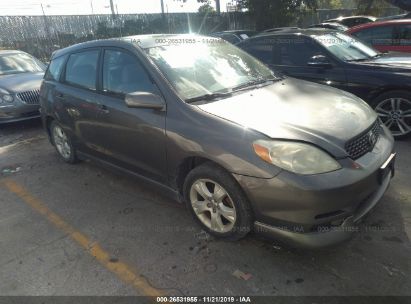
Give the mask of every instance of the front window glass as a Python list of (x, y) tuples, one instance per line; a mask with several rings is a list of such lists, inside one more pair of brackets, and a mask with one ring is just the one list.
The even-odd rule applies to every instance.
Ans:
[(122, 94), (132, 93), (138, 91), (149, 92), (153, 92), (153, 84), (150, 79), (145, 70), (133, 55), (131, 55), (122, 51), (112, 50), (106, 50), (104, 55), (103, 76), (103, 90), (107, 92)]
[(97, 67), (99, 52), (98, 50), (92, 50), (79, 53), (73, 54), (69, 57), (66, 68), (66, 82), (89, 89), (95, 90), (96, 88)]
[(209, 42), (187, 43), (159, 46), (147, 49), (146, 51), (177, 91), (183, 99), (188, 99), (193, 98), (207, 94), (211, 94), (223, 92), (229, 92), (234, 88), (253, 81), (275, 78), (273, 72), (261, 62), (234, 46), (226, 42), (216, 39)]
[(0, 55), (0, 75), (15, 74), (21, 73), (40, 72), (44, 72), (45, 68), (44, 64), (40, 62), (40, 61), (29, 55), (24, 53), (14, 53), (10, 54), (6, 54)]
[(313, 36), (314, 40), (315, 39), (330, 51), (334, 55), (340, 59), (344, 61), (351, 61), (366, 60), (378, 56), (378, 52), (355, 38), (341, 33), (332, 33), (319, 36)]

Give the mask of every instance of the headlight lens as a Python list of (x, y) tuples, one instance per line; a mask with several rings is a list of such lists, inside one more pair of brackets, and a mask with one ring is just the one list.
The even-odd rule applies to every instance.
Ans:
[(302, 175), (309, 175), (318, 174), (335, 171), (342, 168), (337, 161), (325, 152), (311, 145), (297, 142), (283, 141), (271, 141), (259, 140), (253, 144), (256, 154), (265, 161), (273, 164), (285, 170)]
[(2, 94), (4, 95), (0, 95), (0, 97), (4, 102), (9, 103), (13, 102), (14, 100), (13, 96), (9, 94)]

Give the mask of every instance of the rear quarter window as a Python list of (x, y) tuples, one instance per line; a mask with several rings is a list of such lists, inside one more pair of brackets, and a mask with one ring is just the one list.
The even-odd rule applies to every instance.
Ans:
[(66, 58), (66, 56), (62, 56), (52, 60), (49, 66), (45, 75), (45, 79), (47, 80), (54, 81), (59, 81), (61, 73), (63, 69)]

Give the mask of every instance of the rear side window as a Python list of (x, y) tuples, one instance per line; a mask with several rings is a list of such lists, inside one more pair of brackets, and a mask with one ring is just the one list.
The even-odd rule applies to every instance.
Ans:
[(55, 81), (59, 81), (62, 69), (63, 69), (64, 63), (66, 59), (66, 56), (62, 56), (52, 60), (49, 66), (45, 75), (45, 79), (48, 80)]
[(82, 87), (88, 89), (96, 90), (96, 81), (98, 60), (99, 54), (99, 50), (93, 50), (89, 51), (85, 51), (80, 53), (71, 54), (67, 62), (65, 80), (67, 83)]
[(310, 39), (300, 38), (284, 38), (278, 38), (274, 45), (274, 56), (273, 63), (277, 65), (290, 66), (306, 66), (312, 57), (319, 55), (326, 55), (324, 51), (319, 47), (317, 43)]
[(262, 39), (256, 40), (253, 39), (252, 41), (248, 43), (243, 46), (241, 46), (245, 51), (249, 53), (263, 62), (267, 64), (272, 64), (273, 62), (273, 50), (274, 44), (270, 43), (270, 39)]
[(393, 26), (377, 26), (379, 27), (374, 27), (362, 30), (353, 34), (354, 36), (367, 43), (371, 45), (392, 45), (393, 42), (394, 28)]
[(397, 42), (399, 39), (400, 45), (402, 45), (411, 46), (411, 24), (405, 24), (403, 25), (399, 25), (398, 28), (397, 33), (398, 36), (396, 40)]
[(103, 90), (108, 93), (125, 94), (139, 91), (140, 92), (154, 92), (154, 86), (147, 73), (136, 57), (126, 52), (119, 50), (106, 50), (104, 53), (103, 76)]

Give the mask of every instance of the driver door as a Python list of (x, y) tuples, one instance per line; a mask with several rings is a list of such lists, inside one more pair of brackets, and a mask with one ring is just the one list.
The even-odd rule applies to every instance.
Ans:
[[(345, 70), (330, 59), (328, 54), (324, 49), (320, 47), (316, 41), (308, 38), (292, 38), (288, 39), (284, 39), (282, 43), (277, 43), (274, 49), (274, 55), (273, 66), (289, 76), (305, 80), (316, 82), (324, 85), (331, 86), (342, 89), (346, 86), (347, 82)], [(309, 63), (313, 57), (322, 55), (329, 59), (331, 65), (322, 67), (310, 66)]]
[(125, 102), (125, 94), (135, 92), (148, 92), (161, 96), (157, 86), (152, 81), (144, 67), (136, 56), (127, 50), (116, 48), (105, 48), (103, 52), (101, 80), (102, 95), (99, 101), (99, 112), (97, 116), (98, 126), (96, 130), (96, 136), (97, 148), (102, 158), (120, 167), (160, 182), (166, 182), (166, 161), (165, 130), (166, 110), (160, 110), (140, 108), (129, 108)]

